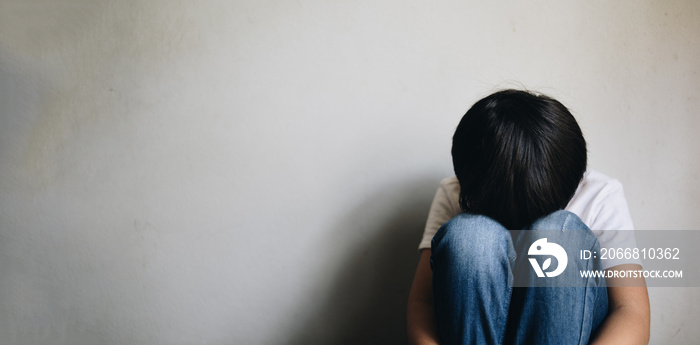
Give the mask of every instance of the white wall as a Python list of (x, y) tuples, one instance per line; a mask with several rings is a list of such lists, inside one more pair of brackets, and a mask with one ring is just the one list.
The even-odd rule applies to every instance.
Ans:
[[(0, 0), (0, 342), (4, 344), (217, 344), (401, 343), (404, 339), (404, 309), (423, 223), (438, 180), (451, 174), (450, 136), (462, 114), (475, 100), (500, 87), (521, 85), (553, 95), (569, 106), (580, 121), (590, 145), (590, 166), (622, 180), (633, 216), (639, 229), (697, 229), (700, 224), (699, 60), (700, 2), (694, 1), (334, 1), (67, 1)], [(651, 289), (653, 314), (652, 343), (695, 343), (699, 340), (698, 289), (656, 289)]]

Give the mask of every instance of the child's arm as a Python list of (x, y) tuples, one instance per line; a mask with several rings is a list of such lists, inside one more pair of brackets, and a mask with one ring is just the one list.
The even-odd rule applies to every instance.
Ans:
[[(650, 308), (648, 294), (644, 278), (626, 278), (608, 279), (608, 290), (609, 310), (608, 315), (591, 344), (647, 344), (649, 340), (650, 328)], [(634, 264), (623, 264), (611, 268), (608, 270), (640, 270), (641, 266)]]
[(407, 328), (409, 344), (416, 345), (438, 344), (438, 339), (437, 335), (433, 305), (432, 284), (432, 272), (430, 266), (431, 249), (422, 249), (411, 289), (408, 302), (407, 311)]

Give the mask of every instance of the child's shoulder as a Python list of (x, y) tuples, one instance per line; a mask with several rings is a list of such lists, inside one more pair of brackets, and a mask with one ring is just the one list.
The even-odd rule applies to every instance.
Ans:
[(451, 188), (449, 189), (456, 188), (454, 187), (459, 188), (459, 182), (456, 176), (452, 176), (452, 177), (445, 178), (440, 182), (440, 186), (444, 188)]
[(584, 194), (602, 196), (622, 190), (622, 185), (620, 181), (595, 170), (587, 170), (575, 194)]

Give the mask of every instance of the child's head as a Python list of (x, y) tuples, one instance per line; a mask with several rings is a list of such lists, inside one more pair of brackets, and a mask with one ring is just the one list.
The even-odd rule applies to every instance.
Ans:
[(483, 98), (470, 108), (459, 123), (453, 138), (452, 154), (454, 169), (461, 187), (460, 204), (463, 211), (487, 215), (510, 229), (520, 229), (543, 216), (565, 207), (574, 194), (586, 169), (587, 159), (586, 144), (580, 128), (572, 115), (564, 105), (549, 97), (516, 90), (504, 90)]

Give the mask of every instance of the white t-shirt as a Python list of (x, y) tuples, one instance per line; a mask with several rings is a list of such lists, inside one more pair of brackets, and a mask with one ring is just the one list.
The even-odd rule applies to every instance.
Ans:
[[(582, 181), (579, 185), (575, 194), (565, 209), (575, 214), (589, 227), (599, 240), (601, 248), (636, 248), (636, 241), (634, 236), (633, 225), (621, 183), (617, 180), (590, 169), (585, 173)], [(422, 240), (419, 245), (419, 249), (431, 249), (431, 239), (442, 225), (460, 213), (459, 198), (460, 187), (456, 176), (441, 181), (431, 206)], [(642, 264), (639, 260), (621, 258), (602, 260), (602, 265), (605, 269), (622, 264)], [(605, 231), (607, 230), (630, 230), (628, 231)]]

